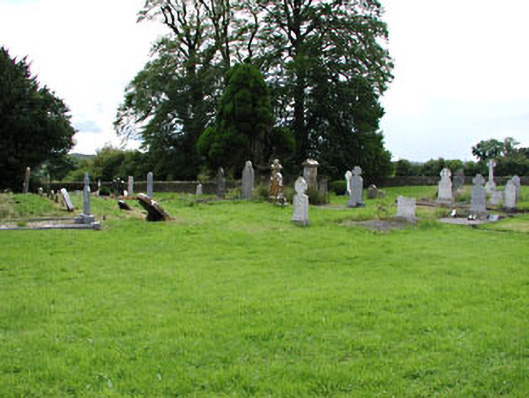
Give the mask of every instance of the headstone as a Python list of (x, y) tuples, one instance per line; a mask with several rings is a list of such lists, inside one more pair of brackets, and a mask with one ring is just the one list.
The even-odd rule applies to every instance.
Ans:
[(134, 178), (133, 176), (129, 176), (128, 179), (128, 193), (124, 196), (133, 195), (134, 191)]
[(416, 198), (409, 198), (401, 196), (398, 196), (397, 201), (397, 211), (394, 217), (396, 219), (405, 221), (409, 222), (413, 222), (417, 220), (416, 215)]
[(494, 159), (490, 159), (487, 163), (489, 170), (488, 180), (485, 186), (486, 192), (488, 194), (492, 193), (492, 191), (496, 189), (496, 185), (494, 181), (494, 168), (496, 165), (496, 163)]
[(123, 200), (119, 200), (118, 202), (118, 206), (120, 210), (132, 211), (130, 210), (132, 210), (130, 206)]
[(512, 211), (516, 209), (516, 186), (512, 180), (512, 179), (507, 182), (507, 183), (505, 187), (504, 194), (504, 206), (505, 210), (510, 211)]
[(348, 170), (345, 174), (346, 184), (346, 190), (345, 194), (346, 196), (350, 196), (351, 194), (351, 188), (350, 181), (352, 177), (352, 172)]
[(317, 170), (319, 163), (315, 160), (311, 159), (307, 159), (301, 164), (304, 168), (303, 173), (303, 177), (307, 183), (308, 189), (313, 189), (318, 190), (317, 177)]
[(280, 171), (282, 169), (282, 165), (280, 164), (278, 159), (275, 159), (271, 166), (270, 187), (269, 196), (269, 200), (274, 203), (285, 204), (283, 180), (283, 177)]
[(155, 222), (158, 221), (166, 221), (172, 218), (166, 213), (164, 209), (155, 201), (144, 194), (139, 193), (136, 198), (141, 206), (148, 212), (146, 220)]
[(351, 207), (357, 207), (364, 206), (363, 199), (363, 178), (361, 177), (362, 171), (359, 166), (355, 166), (352, 172), (352, 176), (350, 180), (350, 188), (351, 190), (350, 199), (347, 206)]
[(502, 191), (495, 189), (490, 193), (489, 204), (493, 206), (497, 206), (501, 205), (503, 199), (503, 195)]
[(319, 181), (319, 191), (324, 195), (328, 195), (328, 180), (325, 178), (321, 178)]
[(373, 184), (369, 186), (367, 190), (367, 195), (368, 199), (375, 199), (379, 196), (377, 194), (378, 189), (377, 189), (376, 185)]
[(51, 188), (51, 177), (49, 173), (47, 173), (46, 178), (46, 191), (49, 195)]
[(147, 194), (151, 199), (153, 196), (153, 173), (151, 172), (150, 171), (147, 175)]
[(486, 218), (487, 214), (486, 205), (486, 191), (483, 185), (485, 182), (485, 180), (481, 174), (479, 174), (474, 177), (473, 182), (474, 186), (471, 193), (471, 198), (470, 215), (480, 219)]
[(40, 188), (39, 186), (38, 191), (39, 196), (44, 196), (44, 190), (41, 186)]
[(30, 167), (27, 167), (25, 174), (25, 177), (23, 185), (23, 193), (26, 194), (27, 194), (29, 190), (29, 186), (30, 180), (31, 171)]
[(254, 184), (255, 178), (253, 166), (251, 161), (247, 161), (243, 170), (242, 177), (242, 198), (248, 200), (252, 199), (252, 195), (254, 188)]
[(224, 199), (226, 194), (226, 186), (225, 188), (226, 181), (224, 171), (222, 167), (219, 167), (217, 177), (217, 198), (220, 199)]
[(453, 191), (458, 191), (464, 187), (464, 169), (458, 169), (456, 173), (453, 178), (453, 186), (452, 184)]
[(196, 187), (196, 196), (200, 196), (203, 195), (203, 187), (201, 183), (199, 182), (197, 186)]
[(451, 175), (451, 171), (447, 168), (443, 168), (440, 174), (441, 179), (438, 185), (438, 197), (437, 202), (445, 203), (453, 201), (452, 190), (452, 183), (450, 179)]
[(296, 193), (293, 199), (293, 205), (294, 207), (292, 221), (298, 225), (307, 226), (310, 224), (308, 217), (309, 203), (309, 199), (305, 192), (308, 187), (306, 182), (303, 177), (298, 177), (295, 183), (295, 189)]
[(83, 212), (76, 221), (83, 224), (90, 224), (95, 222), (95, 217), (91, 214), (90, 203), (90, 186), (89, 173), (85, 172), (84, 180), (83, 197)]
[(61, 197), (62, 195), (63, 202), (65, 205), (68, 212), (72, 212), (74, 211), (74, 207), (70, 197), (66, 189), (64, 188), (63, 187), (60, 191)]
[(521, 190), (521, 181), (519, 176), (516, 175), (512, 177), (512, 180), (516, 188), (516, 198), (517, 202), (520, 198)]

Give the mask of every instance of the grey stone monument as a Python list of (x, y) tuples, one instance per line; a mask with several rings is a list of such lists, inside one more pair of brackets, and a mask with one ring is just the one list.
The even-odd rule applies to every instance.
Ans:
[(132, 196), (134, 192), (134, 177), (132, 176), (128, 176), (128, 195)]
[(505, 210), (510, 211), (514, 211), (516, 208), (516, 186), (512, 180), (512, 179), (507, 182), (507, 183), (505, 187), (504, 194), (504, 204), (503, 206)]
[(359, 166), (355, 166), (352, 172), (352, 176), (350, 180), (350, 188), (351, 190), (350, 199), (348, 203), (348, 207), (359, 207), (364, 206), (363, 199), (363, 178), (361, 177), (362, 171)]
[(196, 194), (197, 198), (198, 196), (202, 196), (203, 194), (203, 187), (201, 183), (199, 182), (196, 187)]
[(513, 176), (511, 180), (512, 180), (516, 188), (516, 198), (517, 202), (520, 198), (521, 188), (521, 181), (519, 176), (515, 175), (516, 176)]
[(398, 196), (397, 201), (397, 211), (394, 217), (396, 220), (400, 220), (408, 222), (413, 222), (417, 220), (416, 215), (416, 198), (409, 198), (401, 196)]
[(452, 187), (453, 191), (457, 191), (461, 190), (464, 186), (464, 170), (462, 169), (458, 169), (453, 177)]
[(74, 210), (74, 206), (68, 193), (66, 189), (64, 188), (63, 187), (60, 191), (62, 198), (68, 212), (73, 212)]
[(225, 175), (224, 171), (222, 167), (219, 167), (217, 178), (217, 198), (220, 199), (224, 199), (226, 194), (226, 188), (225, 186), (226, 182)]
[(442, 203), (447, 203), (452, 202), (453, 198), (452, 191), (452, 182), (450, 179), (451, 175), (451, 171), (447, 168), (443, 168), (440, 174), (441, 179), (438, 185), (438, 195), (437, 202)]
[(30, 178), (31, 172), (31, 168), (29, 167), (27, 167), (25, 174), (25, 176), (23, 186), (23, 193), (26, 194), (28, 193), (29, 189)]
[(490, 193), (489, 204), (493, 206), (497, 206), (501, 205), (503, 198), (503, 196), (502, 191), (496, 189), (491, 192)]
[(296, 193), (293, 199), (293, 214), (292, 221), (297, 224), (303, 226), (308, 226), (310, 223), (308, 218), (309, 204), (309, 199), (305, 192), (308, 187), (306, 182), (304, 178), (299, 176), (295, 183), (295, 189)]
[(85, 172), (84, 180), (83, 197), (83, 213), (76, 219), (76, 223), (85, 224), (91, 224), (95, 222), (95, 217), (91, 214), (90, 203), (90, 186), (89, 173)]
[(345, 174), (346, 186), (346, 190), (345, 194), (346, 196), (350, 196), (351, 194), (351, 188), (350, 181), (352, 177), (352, 172), (348, 170)]
[(321, 193), (325, 195), (328, 195), (328, 180), (325, 178), (321, 178), (319, 181), (319, 185), (318, 183), (319, 188), (318, 188)]
[(370, 199), (376, 199), (378, 196), (377, 192), (378, 190), (376, 186), (376, 185), (373, 184), (369, 186), (367, 190), (367, 198)]
[(255, 179), (254, 170), (251, 161), (247, 161), (243, 170), (242, 177), (242, 198), (248, 200), (252, 199), (252, 195), (254, 187), (254, 183)]
[(471, 200), (470, 213), (477, 218), (483, 219), (487, 217), (486, 202), (486, 191), (483, 185), (485, 182), (485, 180), (481, 174), (479, 174), (474, 177), (473, 182), (474, 186), (471, 193)]
[(151, 199), (153, 196), (153, 173), (151, 172), (150, 171), (147, 175), (147, 197), (148, 195)]
[(488, 180), (485, 186), (486, 192), (488, 194), (492, 193), (492, 191), (496, 189), (496, 184), (494, 181), (494, 167), (496, 166), (496, 162), (493, 158), (486, 163), (489, 169), (489, 171)]
[(307, 183), (308, 189), (313, 189), (318, 190), (317, 175), (317, 170), (319, 163), (315, 160), (311, 159), (307, 159), (301, 164), (304, 168), (303, 173), (303, 177)]
[(146, 220), (154, 222), (161, 221), (167, 221), (171, 219), (171, 217), (158, 203), (147, 196), (147, 195), (141, 193), (137, 195), (136, 199), (141, 206), (147, 211), (147, 215)]

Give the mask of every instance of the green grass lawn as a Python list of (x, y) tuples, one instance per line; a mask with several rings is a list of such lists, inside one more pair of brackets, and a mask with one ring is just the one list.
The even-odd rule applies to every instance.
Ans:
[[(197, 204), (193, 197), (173, 194), (158, 195), (159, 202), (176, 219), (166, 223), (147, 223), (136, 203), (132, 214), (118, 211), (114, 201), (99, 199), (93, 202), (94, 214), (105, 219), (102, 231), (0, 231), (0, 397), (467, 397), (528, 397), (529, 385), (529, 216), (519, 216), (482, 228), (443, 225), (432, 220), (437, 214), (419, 208), (427, 218), (416, 226), (384, 233), (372, 232), (343, 222), (375, 217), (383, 205), (391, 215), (397, 194), (435, 198), (435, 187), (387, 189), (387, 198), (368, 202), (365, 209), (339, 209), (348, 199), (332, 197), (335, 207), (310, 207), (310, 228), (299, 228), (290, 223), (293, 208), (278, 208), (267, 203), (234, 201)], [(6, 205), (10, 214), (27, 215), (48, 204), (23, 195), (14, 195), (20, 206)], [(50, 211), (61, 215), (62, 210), (53, 204)], [(82, 198), (73, 195), (78, 207)]]

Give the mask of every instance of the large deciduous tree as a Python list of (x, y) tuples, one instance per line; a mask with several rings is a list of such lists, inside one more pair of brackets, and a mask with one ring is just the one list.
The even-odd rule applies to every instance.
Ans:
[(28, 166), (34, 168), (47, 160), (51, 160), (61, 156), (65, 156), (73, 144), (72, 137), (76, 133), (70, 122), (69, 111), (63, 101), (55, 96), (47, 87), (40, 87), (36, 77), (32, 76), (25, 58), (20, 60), (10, 57), (8, 50), (3, 47), (0, 50), (0, 169), (2, 173), (0, 177), (0, 188), (21, 189), (25, 170)]

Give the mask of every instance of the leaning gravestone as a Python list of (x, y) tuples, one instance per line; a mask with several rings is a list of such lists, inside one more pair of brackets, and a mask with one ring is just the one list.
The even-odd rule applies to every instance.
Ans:
[(128, 179), (128, 195), (132, 196), (134, 192), (134, 178), (133, 176), (129, 176)]
[(452, 187), (453, 191), (458, 191), (464, 187), (464, 169), (458, 169), (455, 174), (453, 178), (453, 183)]
[(121, 199), (120, 201), (119, 199), (117, 203), (119, 208), (121, 210), (131, 211), (132, 210), (130, 206), (123, 200)]
[(153, 196), (153, 173), (151, 172), (150, 171), (147, 175), (147, 194), (151, 199)]
[(447, 168), (443, 168), (440, 174), (441, 179), (438, 185), (438, 196), (437, 203), (447, 203), (453, 201), (452, 190), (452, 183), (450, 179), (451, 175), (451, 171)]
[(416, 215), (416, 198), (409, 198), (401, 196), (398, 196), (397, 201), (397, 211), (394, 217), (396, 220), (400, 220), (408, 222), (413, 222), (417, 220)]
[(479, 174), (474, 177), (473, 182), (474, 186), (472, 190), (471, 196), (471, 200), (470, 213), (477, 218), (485, 219), (487, 215), (486, 204), (486, 191), (484, 186), (485, 180), (481, 174)]
[(148, 212), (146, 220), (155, 222), (158, 221), (166, 221), (172, 218), (166, 213), (164, 209), (155, 201), (144, 194), (140, 192), (136, 198), (141, 206)]
[(504, 206), (505, 210), (510, 211), (514, 211), (516, 208), (516, 186), (512, 180), (509, 180), (506, 185), (505, 187), (504, 194)]
[(243, 170), (242, 177), (242, 198), (248, 200), (252, 199), (252, 193), (254, 188), (254, 184), (255, 178), (253, 166), (251, 161), (247, 161)]
[(296, 194), (293, 199), (293, 207), (294, 205), (292, 221), (296, 224), (303, 226), (308, 226), (310, 223), (308, 218), (309, 204), (309, 199), (305, 192), (308, 187), (306, 182), (303, 177), (298, 177), (295, 183), (295, 188)]
[(345, 174), (346, 186), (346, 190), (345, 194), (346, 196), (350, 196), (351, 194), (351, 188), (350, 181), (352, 177), (352, 172), (348, 170)]
[(315, 160), (311, 159), (307, 159), (301, 164), (304, 168), (303, 173), (303, 177), (307, 183), (308, 189), (312, 189), (316, 190), (318, 189), (317, 178), (317, 170), (319, 163)]
[(488, 180), (485, 186), (486, 192), (488, 194), (489, 194), (496, 189), (496, 185), (494, 181), (494, 168), (496, 165), (496, 163), (494, 159), (492, 159), (487, 162), (487, 165), (489, 169), (489, 173)]
[(362, 171), (359, 166), (355, 166), (352, 173), (353, 175), (350, 180), (350, 188), (351, 190), (350, 199), (348, 203), (348, 207), (357, 207), (364, 206), (363, 199), (363, 178), (361, 177)]
[(226, 180), (223, 168), (219, 167), (217, 178), (217, 198), (220, 199), (224, 199), (226, 194)]
[(516, 176), (513, 176), (511, 180), (512, 180), (516, 188), (516, 198), (517, 202), (520, 198), (521, 188), (521, 181), (519, 176), (515, 175)]
[(74, 206), (68, 193), (66, 189), (64, 188), (63, 187), (60, 191), (61, 197), (62, 195), (63, 202), (65, 205), (68, 212), (73, 212), (74, 210)]

